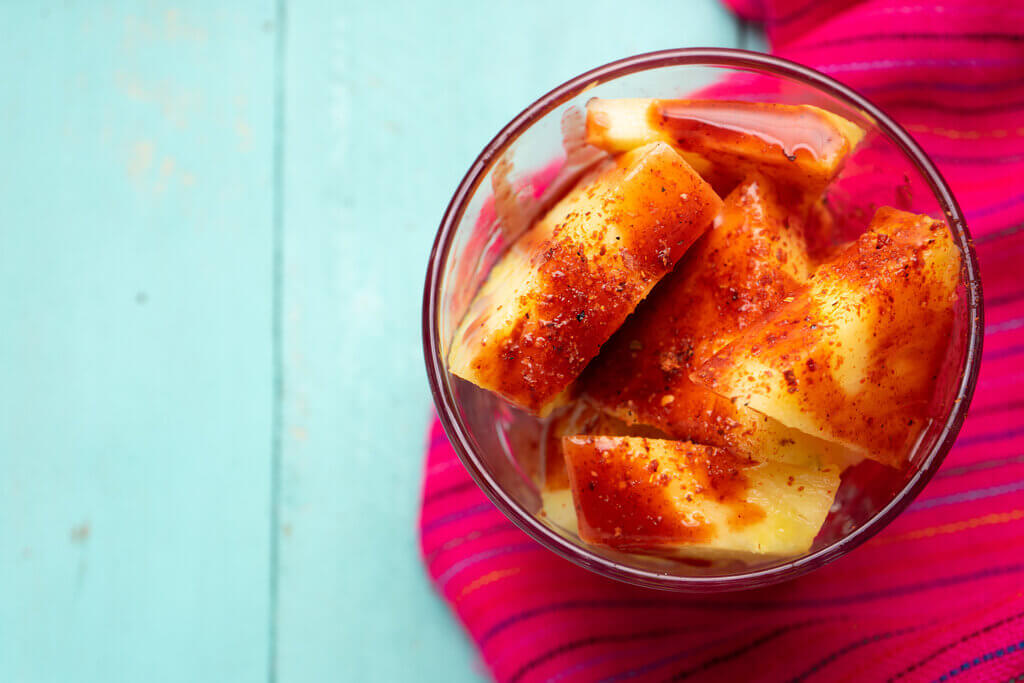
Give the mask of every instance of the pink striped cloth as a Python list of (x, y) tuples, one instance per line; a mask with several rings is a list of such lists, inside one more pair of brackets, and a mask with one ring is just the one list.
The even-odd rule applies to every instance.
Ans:
[(472, 483), (436, 422), (430, 435), (421, 523), (422, 551), (430, 576), (476, 644), (493, 677), (502, 681), (662, 680), (667, 679), (797, 681), (949, 680), (1024, 681), (1024, 282), (1020, 264), (1024, 258), (1024, 6), (1012, 0), (940, 0), (939, 4), (869, 0), (730, 0), (741, 17), (764, 24), (774, 53), (814, 67), (861, 91), (906, 127), (939, 165), (966, 212), (976, 243), (986, 294), (986, 332), (982, 371), (971, 411), (954, 451), (920, 498), (882, 533), (843, 559), (798, 580), (770, 588), (703, 598), (648, 591), (605, 580), (545, 551), (505, 519)]

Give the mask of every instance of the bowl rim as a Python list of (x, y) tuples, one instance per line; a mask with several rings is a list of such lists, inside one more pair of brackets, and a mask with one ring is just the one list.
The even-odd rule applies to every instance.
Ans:
[[(702, 592), (751, 588), (792, 579), (841, 557), (879, 532), (907, 507), (931, 479), (954, 444), (970, 405), (979, 373), (983, 340), (984, 316), (981, 282), (973, 242), (962, 212), (943, 176), (910, 134), (874, 104), (849, 87), (813, 69), (776, 56), (731, 48), (678, 48), (640, 54), (613, 61), (578, 75), (545, 93), (504, 126), (481, 151), (457, 187), (444, 213), (429, 257), (424, 290), (422, 316), (423, 347), (428, 378), (438, 417), (457, 455), (477, 485), (506, 517), (541, 545), (573, 563), (600, 575), (634, 585), (677, 592)], [(919, 469), (889, 503), (854, 531), (822, 549), (778, 565), (737, 574), (713, 576), (676, 576), (638, 568), (601, 556), (555, 532), (507, 495), (478, 459), (455, 403), (441, 351), (438, 323), (439, 289), (453, 237), (471, 198), (493, 163), (533, 122), (593, 86), (640, 71), (680, 65), (720, 67), (763, 72), (804, 83), (870, 116), (879, 129), (907, 156), (930, 186), (965, 257), (968, 327), (965, 365), (952, 411)]]

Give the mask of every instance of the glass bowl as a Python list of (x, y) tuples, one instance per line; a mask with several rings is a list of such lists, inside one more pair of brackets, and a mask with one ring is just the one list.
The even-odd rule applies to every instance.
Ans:
[[(455, 450), (476, 483), (511, 521), (550, 551), (601, 575), (633, 584), (675, 591), (705, 592), (755, 587), (790, 579), (839, 558), (881, 530), (911, 503), (933, 476), (956, 439), (973, 394), (981, 358), (983, 319), (981, 286), (972, 242), (963, 216), (947, 184), (917, 143), (896, 123), (858, 93), (809, 68), (775, 57), (740, 50), (695, 48), (662, 51), (630, 57), (584, 73), (543, 95), (505, 126), (481, 152), (457, 188), (444, 215), (429, 258), (423, 302), (423, 344), (428, 375), (438, 415)], [(563, 127), (579, 124), (586, 101), (592, 97), (691, 97), (817, 105), (859, 123), (868, 133), (826, 193), (844, 233), (852, 237), (864, 229), (877, 206), (890, 205), (946, 221), (964, 257), (951, 344), (931, 405), (932, 420), (909, 454), (909, 466), (902, 471), (869, 464), (847, 470), (826, 524), (805, 555), (748, 566), (705, 566), (623, 553), (582, 543), (571, 530), (557, 528), (537, 516), (541, 498), (534, 482), (536, 455), (541, 439), (541, 423), (488, 392), (449, 374), (445, 361), (449, 343), (466, 307), (502, 251), (505, 241), (495, 210), (494, 188), (498, 188), (498, 212), (511, 196), (531, 208), (565, 188), (572, 175), (563, 146)]]

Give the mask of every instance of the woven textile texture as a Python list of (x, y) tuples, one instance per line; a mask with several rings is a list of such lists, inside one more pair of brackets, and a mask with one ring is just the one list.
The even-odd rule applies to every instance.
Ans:
[(985, 292), (986, 324), (982, 370), (971, 410), (956, 446), (924, 493), (883, 532), (844, 558), (795, 581), (765, 589), (707, 597), (678, 596), (616, 584), (570, 564), (537, 545), (496, 510), (466, 474), (436, 421), (430, 433), (421, 522), (422, 556), (435, 585), (473, 639), (493, 676), (500, 681), (733, 680), (782, 681), (969, 680), (1008, 681), (1024, 674), (1024, 282), (1019, 264), (1024, 260), (1024, 3), (957, 0), (936, 3), (796, 0), (733, 0), (730, 4), (742, 18), (763, 24), (773, 53), (820, 70), (864, 94), (905, 127), (934, 159), (958, 198), (975, 240)]

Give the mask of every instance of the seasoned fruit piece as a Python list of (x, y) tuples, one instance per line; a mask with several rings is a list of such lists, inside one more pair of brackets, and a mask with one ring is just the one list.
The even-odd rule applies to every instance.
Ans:
[(867, 233), (832, 261), (820, 267), (803, 291), (764, 321), (751, 326), (691, 376), (709, 388), (799, 430), (848, 445), (885, 464), (900, 467), (928, 417), (928, 407), (949, 341), (953, 318), (953, 306), (960, 269), (960, 255), (945, 223), (884, 207), (877, 212)]
[(678, 147), (694, 167), (719, 190), (755, 171), (762, 171), (783, 185), (796, 187), (816, 197), (840, 170), (842, 162), (863, 137), (864, 130), (844, 118), (814, 106), (704, 100), (604, 99), (593, 98), (587, 104), (587, 143), (612, 152), (622, 152), (652, 141), (668, 142)]
[(804, 234), (807, 245), (808, 258), (815, 268), (822, 263), (833, 259), (846, 245), (840, 246), (838, 239), (838, 228), (834, 217), (827, 203), (822, 198), (807, 204), (804, 220)]
[(645, 436), (656, 438), (665, 436), (654, 429), (641, 425), (630, 425), (601, 411), (586, 400), (579, 399), (569, 405), (555, 411), (545, 422), (541, 437), (541, 469), (543, 476), (541, 484), (542, 511), (541, 516), (562, 529), (576, 532), (576, 520), (562, 446), (562, 438), (566, 436), (596, 434), (622, 436)]
[(746, 327), (777, 307), (809, 278), (810, 268), (799, 225), (789, 225), (789, 214), (768, 178), (755, 174), (730, 194), (713, 228), (690, 250), (673, 273), (665, 278), (612, 338), (582, 376), (582, 389), (598, 406), (626, 422), (652, 425), (669, 436), (727, 448), (759, 460), (779, 460), (795, 464), (816, 465), (822, 456), (838, 457), (845, 449), (801, 433), (734, 403), (691, 381), (689, 375)]
[(733, 456), (725, 450), (683, 442), (624, 437), (580, 436), (563, 439), (581, 540), (626, 551), (665, 552), (691, 557), (759, 559), (764, 556), (788, 556), (807, 552), (826, 517), (839, 485), (837, 470), (815, 470), (777, 463), (758, 463)]
[(658, 143), (633, 150), (590, 184), (573, 191), (515, 243), (492, 270), (456, 331), (448, 358), (450, 371), (534, 413), (544, 415), (631, 311), (710, 224), (722, 201), (670, 146)]
[(569, 532), (575, 532), (577, 528), (576, 515), (573, 503), (571, 489), (566, 486), (557, 488), (546, 488), (541, 490), (541, 499), (542, 505), (540, 516), (559, 530)]
[(554, 413), (546, 420), (541, 433), (542, 445), (542, 469), (544, 473), (543, 486), (550, 489), (568, 488), (568, 478), (562, 448), (562, 438), (566, 436), (588, 435), (637, 436), (653, 438), (666, 438), (665, 434), (652, 427), (639, 424), (631, 425), (601, 410), (585, 399), (578, 399)]

